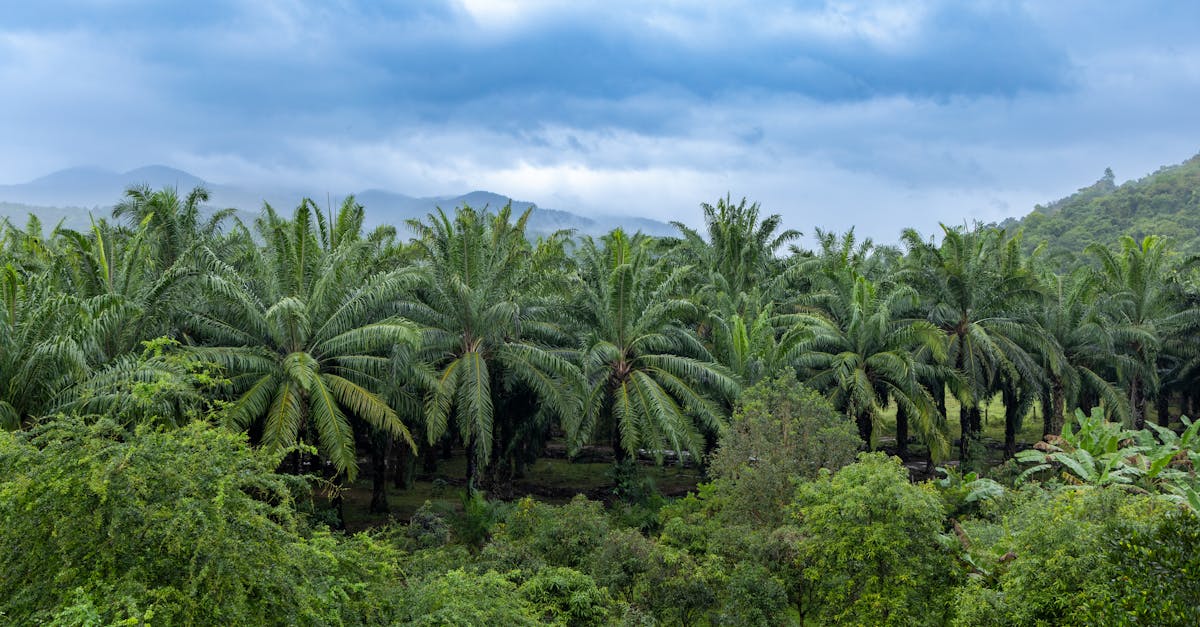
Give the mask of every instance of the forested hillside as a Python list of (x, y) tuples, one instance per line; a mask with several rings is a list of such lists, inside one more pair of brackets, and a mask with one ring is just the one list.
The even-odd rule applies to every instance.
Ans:
[(1200, 154), (1180, 164), (1161, 168), (1154, 173), (1118, 186), (1112, 171), (1108, 169), (1100, 180), (1065, 198), (1035, 208), (1033, 212), (1021, 219), (1005, 221), (1001, 226), (1011, 231), (1023, 230), (1028, 248), (1046, 243), (1048, 254), (1055, 256), (1069, 255), (1081, 251), (1094, 242), (1115, 242), (1120, 236), (1127, 235), (1139, 239), (1151, 234), (1170, 239), (1180, 253), (1200, 254)]
[(529, 233), (532, 209), (458, 207), (409, 221), (407, 238), (393, 224), (367, 230), (365, 208), (350, 197), (332, 215), (307, 198), (285, 214), (266, 206), (251, 224), (204, 206), (205, 191), (132, 188), (107, 217), (82, 230), (0, 221), (0, 556), (0, 618), (13, 624), (814, 625), (1194, 625), (1199, 623), (1200, 425), (1187, 418), (1200, 404), (1200, 282), (1158, 235), (1081, 241), (1075, 265), (1051, 264), (1003, 229), (944, 227), (935, 235), (906, 230), (899, 248), (821, 232), (812, 250), (776, 215), (731, 196), (700, 206), (704, 227), (661, 238), (615, 229), (598, 237)]

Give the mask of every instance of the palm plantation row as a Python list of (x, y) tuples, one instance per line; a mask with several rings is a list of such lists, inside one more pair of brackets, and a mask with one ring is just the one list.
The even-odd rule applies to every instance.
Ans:
[[(408, 223), (409, 241), (393, 226), (364, 232), (364, 209), (349, 199), (333, 214), (306, 200), (288, 218), (268, 206), (250, 226), (229, 212), (205, 213), (206, 193), (135, 188), (112, 213), (84, 233), (30, 223), (0, 225), (0, 424), (17, 430), (55, 413), (108, 414), (132, 422), (180, 423), (209, 416), (272, 450), (300, 446), (290, 460), (298, 465), (313, 451), (342, 478), (354, 479), (362, 450), (379, 469), (394, 449), (431, 457), (438, 442), (457, 441), (467, 450), (471, 482), (499, 490), (559, 432), (573, 450), (590, 443), (611, 444), (617, 460), (643, 451), (656, 457), (683, 450), (700, 456), (716, 441), (742, 388), (789, 370), (824, 396), (871, 442), (885, 413), (895, 412), (898, 450), (905, 454), (911, 434), (934, 461), (981, 459), (981, 406), (999, 395), (1005, 409), (1006, 453), (1013, 454), (1021, 422), (1036, 409), (1046, 433), (1058, 433), (1072, 408), (1100, 406), (1106, 414), (1141, 429), (1152, 409), (1161, 425), (1196, 406), (1198, 293), (1191, 267), (1156, 236), (1089, 247), (1068, 274), (1056, 273), (1016, 237), (991, 228), (944, 228), (936, 239), (906, 230), (899, 249), (818, 231), (816, 250), (799, 249), (800, 235), (745, 201), (703, 205), (704, 234), (680, 225), (677, 239), (614, 232), (596, 239), (559, 233), (533, 239), (526, 226), (529, 214), (461, 208)], [(958, 416), (947, 415), (947, 396), (957, 398)]]

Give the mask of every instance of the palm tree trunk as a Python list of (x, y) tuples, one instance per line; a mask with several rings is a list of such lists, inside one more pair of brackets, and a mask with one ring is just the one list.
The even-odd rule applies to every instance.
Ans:
[(1053, 401), (1050, 393), (1040, 395), (1040, 407), (1042, 416), (1043, 428), (1043, 438), (1047, 435), (1053, 433), (1053, 421), (1052, 417), (1053, 409), (1052, 410)]
[(474, 494), (476, 487), (476, 483), (478, 471), (476, 456), (476, 444), (473, 440), (466, 448), (467, 460), (466, 470), (467, 490), (468, 494)]
[(982, 423), (979, 405), (972, 404), (960, 407), (960, 422), (962, 430), (962, 436), (960, 442), (960, 462), (964, 464), (974, 461), (974, 443), (981, 438)]
[(1006, 405), (1005, 410), (1005, 459), (1015, 456), (1015, 440), (1020, 409), (1019, 404), (1015, 403), (1012, 407)]
[(970, 425), (970, 410), (968, 405), (964, 404), (960, 406), (960, 427), (961, 431), (960, 444), (960, 464), (964, 464), (969, 461), (971, 456), (970, 449), (970, 443), (972, 432)]
[(906, 457), (908, 452), (908, 415), (904, 405), (898, 403), (896, 414), (896, 428), (897, 454), (902, 458)]
[(627, 458), (627, 452), (622, 445), (619, 425), (614, 417), (612, 429), (610, 435), (610, 441), (613, 452), (614, 463), (619, 464)]
[(1055, 435), (1061, 435), (1065, 420), (1065, 391), (1060, 382), (1056, 382), (1052, 388), (1051, 392), (1052, 396), (1051, 432)]
[(1163, 427), (1169, 427), (1171, 422), (1171, 417), (1169, 411), (1169, 404), (1170, 396), (1166, 391), (1160, 391), (1156, 399), (1156, 405), (1157, 423)]
[(417, 458), (410, 447), (403, 445), (396, 446), (395, 466), (393, 475), (395, 488), (407, 490), (413, 487)]
[(873, 421), (870, 412), (863, 412), (856, 415), (856, 420), (860, 436), (862, 439), (868, 451), (873, 449), (872, 442)]
[(437, 473), (438, 461), (438, 454), (436, 450), (426, 439), (422, 438), (419, 447), (422, 460), (422, 470), (425, 475), (433, 475)]
[(1140, 430), (1145, 428), (1145, 404), (1142, 395), (1142, 384), (1140, 376), (1135, 375), (1130, 382), (1129, 399), (1130, 397), (1130, 409), (1134, 430)]
[(389, 513), (390, 509), (387, 498), (387, 478), (388, 462), (392, 442), (390, 437), (373, 433), (370, 438), (371, 442), (372, 484), (372, 496), (369, 508), (370, 513), (381, 514)]

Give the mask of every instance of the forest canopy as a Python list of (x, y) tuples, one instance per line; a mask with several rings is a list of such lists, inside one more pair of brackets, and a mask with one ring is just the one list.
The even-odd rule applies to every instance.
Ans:
[[(1198, 431), (1200, 279), (1171, 233), (1081, 239), (1066, 257), (1030, 252), (1030, 233), (980, 225), (902, 234), (900, 247), (818, 230), (814, 249), (757, 204), (728, 196), (700, 206), (704, 227), (661, 238), (616, 229), (601, 237), (530, 236), (530, 210), (460, 206), (397, 226), (364, 229), (365, 209), (351, 198), (332, 212), (307, 199), (285, 213), (269, 205), (248, 225), (233, 212), (208, 210), (206, 190), (131, 188), (112, 213), (84, 230), (5, 221), (0, 224), (0, 546), (0, 616), (19, 624), (897, 624), (1196, 624), (1200, 598), (1194, 579), (1200, 503)], [(1086, 203), (1118, 203), (1190, 176), (1195, 160), (1128, 188), (1100, 185)], [(689, 470), (691, 481), (670, 493), (654, 483), (666, 467)], [(1078, 199), (1039, 212), (1047, 221), (1085, 202)], [(393, 503), (412, 493), (421, 501), (393, 512)]]

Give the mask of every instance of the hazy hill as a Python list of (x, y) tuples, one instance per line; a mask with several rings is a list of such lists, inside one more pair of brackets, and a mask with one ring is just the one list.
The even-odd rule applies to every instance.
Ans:
[(1180, 164), (1162, 167), (1152, 174), (1117, 186), (1111, 169), (1094, 183), (1065, 198), (1035, 208), (1030, 214), (1019, 220), (1008, 220), (1000, 225), (1012, 230), (1023, 228), (1025, 244), (1032, 247), (1045, 242), (1050, 254), (1063, 254), (1081, 251), (1093, 241), (1113, 245), (1122, 234), (1139, 238), (1153, 233), (1171, 239), (1177, 250), (1187, 253), (1200, 253), (1200, 154)]
[[(81, 228), (89, 225), (89, 213), (105, 217), (129, 186), (146, 184), (155, 189), (173, 185), (183, 193), (200, 184), (209, 189), (212, 208), (233, 207), (239, 209), (244, 220), (257, 215), (265, 201), (281, 211), (290, 210), (307, 194), (322, 204), (339, 205), (343, 197), (298, 190), (251, 190), (235, 186), (209, 183), (187, 172), (164, 166), (148, 166), (122, 173), (95, 168), (72, 168), (56, 172), (22, 184), (0, 185), (0, 217), (9, 217), (14, 223), (23, 224), (29, 212), (36, 213), (49, 228), (60, 221), (70, 228)], [(617, 226), (658, 235), (674, 234), (676, 229), (663, 222), (629, 216), (583, 216), (567, 211), (541, 208), (530, 202), (513, 200), (503, 195), (485, 191), (474, 191), (460, 196), (414, 197), (385, 190), (369, 189), (354, 195), (366, 209), (367, 227), (390, 223), (403, 229), (406, 219), (423, 218), (438, 207), (449, 211), (465, 203), (476, 208), (498, 208), (510, 202), (518, 212), (534, 206), (529, 226), (534, 233), (547, 233), (561, 229), (574, 229), (582, 234), (602, 234)]]

